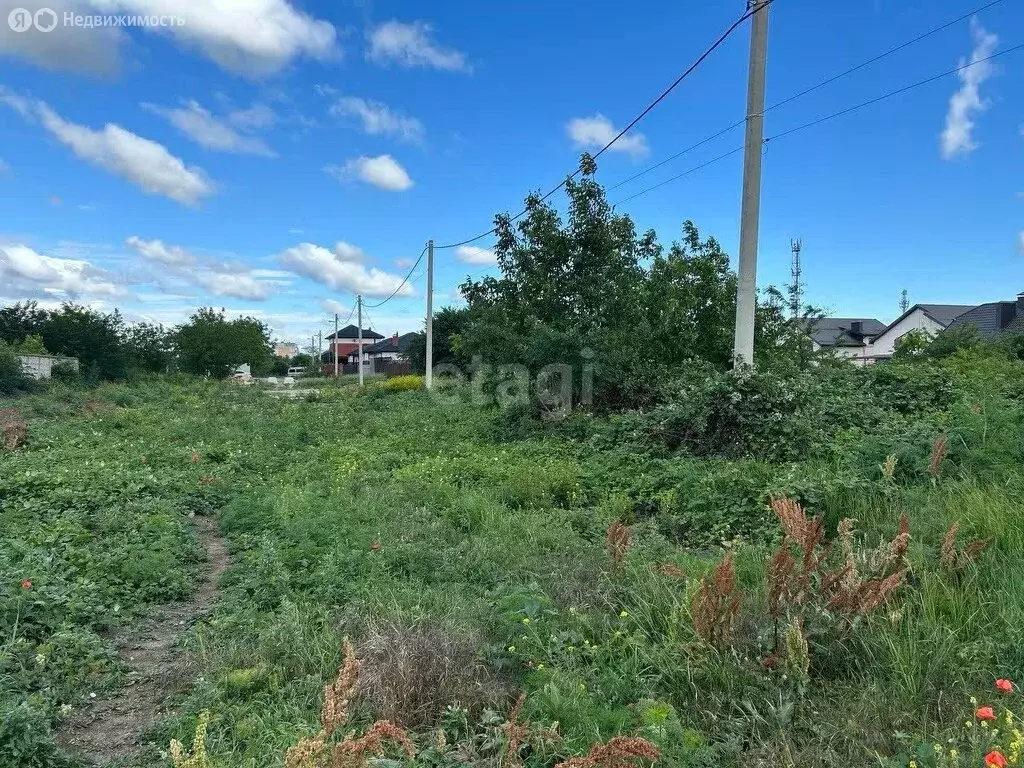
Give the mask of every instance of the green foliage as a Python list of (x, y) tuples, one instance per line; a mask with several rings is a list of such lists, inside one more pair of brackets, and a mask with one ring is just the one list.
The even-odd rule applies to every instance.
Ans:
[[(724, 370), (731, 365), (736, 279), (727, 256), (714, 238), (703, 238), (690, 220), (683, 223), (682, 238), (665, 250), (652, 231), (638, 234), (629, 216), (614, 212), (594, 176), (595, 164), (584, 155), (580, 180), (570, 179), (565, 184), (568, 212), (565, 221), (552, 204), (533, 194), (526, 199), (526, 215), (515, 224), (506, 216), (496, 217), (497, 244), (495, 250), (502, 276), (467, 282), (460, 286), (469, 307), (448, 319), (458, 319), (456, 361), (465, 368), (467, 360), (478, 359), (492, 368), (490, 389), (500, 386), (501, 366), (519, 366), (535, 377), (550, 364), (570, 366), (573, 376), (572, 401), (606, 410), (647, 407), (665, 400), (664, 382), (695, 360)], [(777, 348), (784, 328), (779, 308), (770, 301), (758, 308), (761, 328), (758, 347)], [(542, 398), (545, 387), (534, 382), (528, 396)]]
[(97, 378), (105, 380), (116, 380), (124, 377), (127, 369), (127, 356), (121, 340), (124, 329), (124, 321), (116, 310), (110, 315), (91, 308), (67, 303), (58, 311), (49, 313), (41, 329), (41, 334), (47, 350), (54, 354), (78, 358), (83, 371), (93, 371)]
[[(89, 692), (113, 691), (124, 673), (107, 639), (111, 629), (195, 588), (202, 554), (187, 515), (217, 511), (232, 557), (214, 613), (183, 632), (180, 645), (193, 655), (195, 675), (151, 736), (157, 743), (190, 742), (200, 712), (211, 712), (210, 758), (224, 768), (280, 764), (284, 749), (317, 728), (322, 685), (337, 675), (342, 635), (363, 644), (380, 624), (443, 626), (452, 637), (472, 637), (469, 667), (495, 701), (466, 712), (453, 700), (443, 716), (413, 734), (422, 754), (409, 765), (457, 766), (466, 759), (498, 760), (504, 743), (502, 724), (519, 689), (527, 694), (524, 717), (542, 729), (558, 721), (562, 741), (532, 744), (521, 753), (528, 768), (546, 768), (616, 734), (641, 735), (660, 746), (664, 765), (860, 765), (867, 750), (884, 758), (956, 728), (966, 696), (988, 694), (993, 676), (1024, 676), (1023, 527), (1019, 498), (1024, 489), (1023, 362), (984, 346), (862, 369), (849, 366), (730, 373), (713, 364), (693, 365), (658, 383), (660, 406), (603, 417), (579, 413), (553, 426), (423, 391), (362, 392), (340, 385), (322, 402), (284, 401), (262, 391), (175, 375), (146, 377), (89, 391), (62, 386), (17, 400), (31, 435), (24, 447), (0, 453), (0, 715), (0, 765), (10, 742), (41, 765), (60, 765), (48, 734), (65, 704), (77, 708)], [(765, 566), (781, 534), (768, 502), (785, 495), (824, 517), (828, 539), (842, 517), (856, 518), (858, 567), (910, 517), (909, 583), (852, 632), (811, 636), (811, 659), (798, 684), (763, 660), (778, 646), (766, 613)], [(737, 587), (742, 593), (734, 650), (710, 649), (693, 629), (694, 596), (725, 544), (734, 555)], [(956, 522), (960, 548), (982, 538), (990, 544), (978, 558), (950, 572), (941, 565), (942, 540)], [(353, 728), (362, 729), (378, 715), (379, 691), (368, 682), (407, 667), (372, 668), (365, 667), (368, 694), (353, 709)], [(629, 527), (630, 546), (617, 564), (605, 548), (606, 530), (616, 520)], [(949, 437), (939, 479), (928, 470), (933, 440)], [(883, 481), (880, 463), (898, 456), (893, 481)], [(444, 728), (450, 749), (437, 747), (436, 728)]]
[(268, 370), (272, 363), (272, 350), (270, 342), (269, 329), (260, 321), (250, 317), (241, 317), (228, 321), (222, 309), (219, 313), (212, 308), (202, 308), (192, 315), (189, 321), (174, 330), (174, 344), (180, 369), (187, 372), (219, 379), (227, 377), (241, 364), (249, 364), (254, 373)]
[(0, 340), (0, 395), (10, 395), (20, 392), (29, 390), (33, 384), (32, 380), (25, 373), (17, 352), (5, 343)]
[[(435, 366), (444, 365), (454, 365), (463, 370), (468, 370), (471, 361), (462, 351), (462, 337), (469, 319), (469, 309), (446, 306), (435, 313), (433, 321), (433, 362)], [(425, 373), (425, 361), (426, 339), (425, 333), (419, 333), (411, 342), (406, 354), (414, 372), (421, 374)]]

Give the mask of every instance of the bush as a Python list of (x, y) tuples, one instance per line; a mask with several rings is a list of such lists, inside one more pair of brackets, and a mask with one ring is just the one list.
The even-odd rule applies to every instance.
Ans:
[(414, 375), (400, 375), (375, 384), (373, 385), (383, 390), (396, 392), (419, 390), (424, 388), (425, 380), (424, 376)]
[(32, 388), (34, 382), (24, 371), (20, 360), (14, 350), (0, 341), (0, 394), (10, 395), (26, 391)]

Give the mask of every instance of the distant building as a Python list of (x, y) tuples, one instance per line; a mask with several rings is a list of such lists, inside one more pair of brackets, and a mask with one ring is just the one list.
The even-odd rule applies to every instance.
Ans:
[(1015, 301), (1000, 301), (981, 304), (960, 315), (950, 324), (949, 328), (972, 325), (976, 328), (980, 337), (984, 341), (991, 341), (1006, 333), (1024, 333), (1024, 292), (1018, 294)]
[[(336, 347), (339, 361), (343, 362), (351, 358), (351, 362), (356, 362), (359, 346), (359, 327), (351, 324), (326, 337), (329, 343), (326, 351), (322, 356), (323, 362), (333, 362)], [(383, 340), (384, 336), (369, 329), (363, 329), (362, 333), (363, 347), (363, 357), (364, 365), (368, 360), (366, 350), (378, 341)]]
[(275, 344), (274, 352), (275, 358), (289, 359), (294, 357), (299, 354), (299, 350), (298, 345), (294, 343), (279, 342)]
[(809, 322), (809, 334), (814, 350), (831, 349), (836, 355), (860, 365), (871, 363), (870, 354), (872, 340), (885, 330), (885, 324), (874, 318), (823, 318)]
[(915, 304), (907, 310), (872, 341), (869, 354), (872, 361), (891, 359), (893, 355), (897, 342), (909, 333), (922, 330), (929, 338), (933, 338), (952, 324), (959, 318), (975, 309), (974, 305), (922, 304)]

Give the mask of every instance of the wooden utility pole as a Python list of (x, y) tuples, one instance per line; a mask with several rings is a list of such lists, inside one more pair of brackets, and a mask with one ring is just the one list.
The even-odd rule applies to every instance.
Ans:
[(429, 239), (427, 246), (427, 252), (428, 260), (427, 264), (426, 309), (426, 341), (425, 364), (425, 386), (429, 391), (432, 387), (433, 349), (432, 309), (433, 279), (434, 241)]
[(357, 296), (358, 318), (358, 382), (360, 387), (364, 386), (363, 352), (362, 305), (361, 294)]
[(762, 156), (769, 0), (748, 0), (748, 8), (752, 9), (752, 24), (748, 79), (744, 165), (743, 172), (736, 317), (733, 358), (735, 366), (753, 365), (756, 298), (756, 275), (757, 265)]
[(334, 328), (335, 328), (333, 340), (334, 360), (334, 376), (337, 378), (339, 374), (338, 339), (339, 327), (339, 315), (336, 313), (334, 317)]

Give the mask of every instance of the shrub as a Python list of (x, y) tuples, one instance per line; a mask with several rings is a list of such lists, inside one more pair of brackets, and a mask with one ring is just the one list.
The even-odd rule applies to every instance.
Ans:
[(425, 380), (424, 376), (414, 375), (402, 375), (387, 379), (381, 382), (377, 382), (372, 386), (388, 391), (397, 392), (419, 390), (424, 388)]
[(33, 381), (24, 371), (20, 360), (14, 350), (0, 341), (0, 394), (9, 395), (28, 390), (32, 387)]
[(409, 624), (399, 620), (381, 622), (370, 627), (367, 638), (359, 645), (359, 655), (364, 665), (361, 686), (363, 698), (371, 705), (378, 716), (408, 727), (434, 724), (448, 705), (457, 705), (472, 713), (478, 713), (485, 707), (508, 700), (508, 689), (504, 682), (496, 678), (478, 658), (478, 649), (484, 644), (480, 637), (462, 632), (452, 627), (435, 624)]

